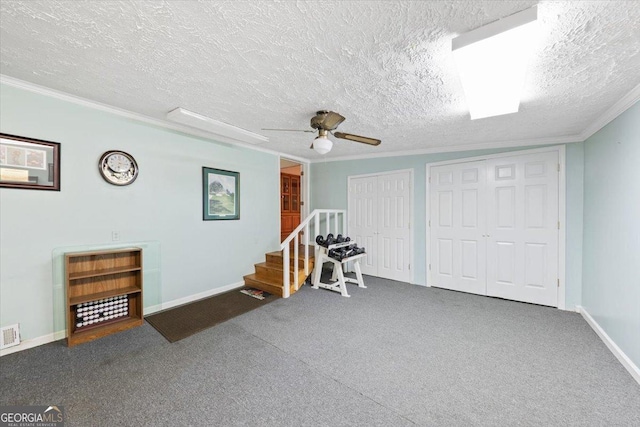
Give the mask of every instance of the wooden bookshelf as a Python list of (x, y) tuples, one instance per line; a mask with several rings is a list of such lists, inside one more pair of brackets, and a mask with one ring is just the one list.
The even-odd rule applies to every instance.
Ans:
[(124, 248), (122, 249), (69, 253), (65, 254), (66, 311), (67, 325), (67, 345), (72, 346), (97, 339), (101, 337), (126, 330), (143, 324), (142, 294), (143, 288), (142, 261), (142, 248)]

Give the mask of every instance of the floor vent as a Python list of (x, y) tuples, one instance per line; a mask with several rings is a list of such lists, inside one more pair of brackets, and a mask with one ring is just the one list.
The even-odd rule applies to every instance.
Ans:
[(0, 329), (0, 349), (4, 349), (10, 347), (15, 346), (20, 344), (19, 325), (20, 324), (11, 325)]

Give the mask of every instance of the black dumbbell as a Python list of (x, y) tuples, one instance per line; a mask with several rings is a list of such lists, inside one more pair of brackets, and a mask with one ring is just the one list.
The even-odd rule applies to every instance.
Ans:
[(331, 249), (328, 254), (328, 256), (339, 261), (341, 261), (346, 257), (346, 253), (348, 253), (342, 248), (338, 248), (340, 249)]
[(341, 234), (338, 234), (336, 237), (336, 243), (342, 243), (346, 241), (345, 237)]
[(327, 236), (326, 241), (321, 234), (316, 237), (316, 243), (321, 246), (326, 247), (327, 247), (332, 244), (335, 243), (335, 239), (333, 235), (334, 234), (329, 233)]
[(364, 253), (365, 253), (365, 249), (363, 248), (359, 248), (356, 246), (352, 247), (350, 247), (350, 250), (347, 256), (348, 257), (350, 257)]
[(362, 253), (364, 253), (364, 249), (362, 248), (355, 247), (350, 249), (347, 255), (347, 257), (350, 257), (358, 255)]

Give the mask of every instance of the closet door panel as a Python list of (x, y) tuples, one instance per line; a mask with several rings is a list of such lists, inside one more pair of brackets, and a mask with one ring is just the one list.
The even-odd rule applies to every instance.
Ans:
[(350, 202), (350, 208), (348, 215), (349, 236), (353, 240), (361, 247), (366, 248), (367, 256), (360, 260), (362, 273), (377, 276), (377, 258), (378, 246), (377, 231), (378, 217), (377, 194), (377, 177), (371, 177), (355, 178), (350, 180), (349, 194)]
[(485, 184), (486, 166), (485, 161), (478, 161), (439, 166), (431, 168), (430, 199), (430, 282), (432, 286), (484, 295), (486, 291), (486, 246), (484, 234), (485, 224)]
[(500, 158), (489, 160), (487, 164), (487, 190), (488, 194), (487, 215), (487, 267), (487, 295), (514, 300), (553, 306), (557, 306), (558, 248), (558, 152), (541, 153)]
[(410, 264), (411, 260), (411, 231), (410, 227), (411, 209), (411, 175), (408, 171), (390, 174), (378, 175), (377, 180), (378, 190), (377, 194), (378, 212), (378, 254), (377, 258), (378, 264), (378, 276), (381, 277), (404, 282), (411, 282)]

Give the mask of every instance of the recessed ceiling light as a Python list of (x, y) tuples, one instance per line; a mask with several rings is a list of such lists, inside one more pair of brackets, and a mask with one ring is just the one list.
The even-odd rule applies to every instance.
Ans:
[(538, 31), (537, 18), (537, 6), (530, 8), (461, 35), (452, 40), (452, 48), (472, 120), (517, 112), (519, 108), (521, 94), (524, 84), (527, 66)]

